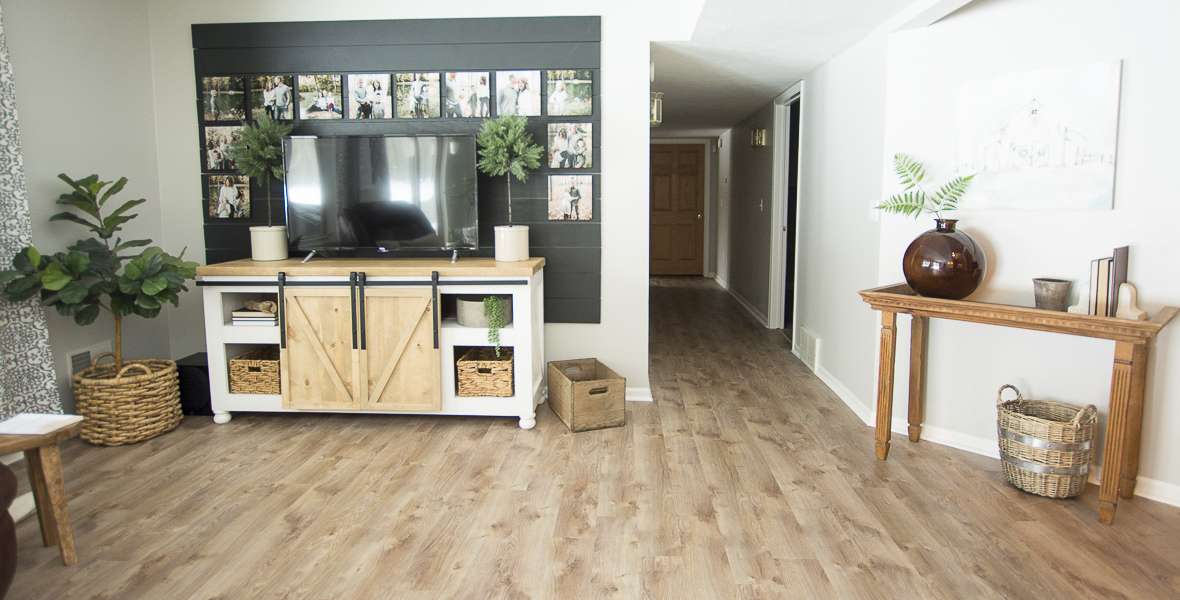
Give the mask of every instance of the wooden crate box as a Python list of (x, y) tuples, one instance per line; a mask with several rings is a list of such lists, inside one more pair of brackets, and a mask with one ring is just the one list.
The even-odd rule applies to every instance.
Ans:
[(626, 380), (597, 360), (592, 358), (548, 362), (548, 402), (551, 409), (570, 430), (575, 432), (621, 426), (625, 424), (625, 390)]

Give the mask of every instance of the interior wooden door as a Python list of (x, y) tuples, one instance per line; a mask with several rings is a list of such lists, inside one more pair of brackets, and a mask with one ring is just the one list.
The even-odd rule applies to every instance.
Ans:
[(703, 145), (659, 144), (651, 146), (650, 169), (650, 273), (654, 275), (703, 275), (704, 226), (703, 228), (705, 156)]
[(363, 308), (364, 332), (362, 377), (366, 383), (365, 406), (366, 410), (427, 412), (441, 410), (441, 350), (435, 347), (436, 314), (432, 290), (428, 288), (383, 288), (365, 287)]
[(349, 288), (287, 288), (284, 292), (284, 321), (286, 346), (281, 352), (280, 372), (284, 407), (299, 409), (329, 409), (334, 410), (361, 409), (361, 401), (359, 349), (354, 347), (353, 306)]

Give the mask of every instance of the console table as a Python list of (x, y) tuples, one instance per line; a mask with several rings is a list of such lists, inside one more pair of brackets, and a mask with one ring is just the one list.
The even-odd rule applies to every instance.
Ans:
[(1176, 307), (1163, 307), (1150, 321), (1135, 321), (1110, 317), (1083, 315), (1018, 306), (917, 296), (905, 283), (861, 291), (860, 295), (871, 307), (881, 313), (880, 347), (876, 409), (875, 451), (878, 459), (885, 460), (889, 453), (891, 432), (897, 313), (912, 315), (909, 378), (908, 431), (911, 442), (919, 442), (924, 414), (924, 373), (928, 318), (938, 318), (1113, 340), (1115, 344), (1114, 359), (1099, 498), (1099, 521), (1108, 525), (1113, 521), (1119, 497), (1129, 498), (1133, 495), (1139, 466), (1140, 440), (1150, 341), (1179, 312)]
[[(516, 262), (498, 262), (489, 258), (465, 258), (455, 261), (425, 258), (353, 259), (319, 258), (305, 263), (297, 259), (268, 262), (241, 260), (197, 267), (198, 285), (202, 287), (212, 407), (215, 423), (229, 423), (234, 412), (342, 412), (506, 416), (518, 418), (521, 429), (535, 426), (535, 408), (543, 398), (543, 257)], [(512, 321), (499, 331), (502, 346), (513, 349), (513, 392), (505, 397), (462, 396), (457, 393), (456, 362), (466, 349), (489, 345), (487, 328), (460, 326), (455, 315), (455, 297), (492, 295), (502, 297), (511, 307)], [(280, 382), (277, 394), (234, 393), (228, 379), (228, 363), (235, 356), (262, 346), (278, 349)], [(236, 325), (230, 314), (252, 298), (276, 300), (278, 310), (276, 326)]]

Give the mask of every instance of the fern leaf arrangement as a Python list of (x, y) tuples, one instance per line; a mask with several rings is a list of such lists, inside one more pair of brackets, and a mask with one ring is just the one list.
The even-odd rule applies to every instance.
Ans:
[(292, 126), (271, 119), (265, 113), (253, 125), (247, 124), (243, 127), (238, 141), (230, 146), (228, 154), (241, 173), (256, 180), (264, 180), (266, 187), (267, 213), (267, 226), (273, 226), (273, 218), (271, 208), (271, 179), (284, 180), (282, 140), (292, 131)]
[(506, 326), (505, 302), (501, 297), (495, 296), (486, 296), (482, 302), (484, 311), (488, 324), (487, 338), (488, 342), (494, 346), (497, 358), (501, 357), (501, 345), (500, 330)]
[(901, 193), (893, 195), (875, 207), (887, 213), (908, 215), (916, 218), (925, 213), (934, 214), (936, 218), (942, 219), (942, 212), (957, 210), (960, 201), (967, 191), (975, 175), (957, 176), (929, 193), (925, 188), (926, 176), (926, 169), (920, 162), (905, 154), (899, 153), (894, 155), (894, 169), (903, 188)]
[(483, 173), (495, 177), (506, 175), (508, 196), (508, 223), (512, 224), (511, 181), (513, 177), (522, 182), (526, 181), (530, 172), (540, 167), (544, 149), (535, 142), (535, 138), (527, 128), (527, 117), (510, 115), (507, 115), (484, 121), (476, 139), (479, 149), (479, 157), (478, 167)]

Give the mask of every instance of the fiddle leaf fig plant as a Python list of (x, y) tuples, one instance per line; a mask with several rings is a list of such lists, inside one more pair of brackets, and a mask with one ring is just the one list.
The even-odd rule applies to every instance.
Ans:
[(116, 370), (122, 367), (122, 318), (133, 315), (151, 319), (158, 315), (164, 303), (178, 305), (180, 293), (187, 290), (185, 283), (195, 277), (196, 262), (183, 260), (183, 250), (179, 256), (170, 255), (147, 239), (124, 240), (117, 235), (125, 224), (139, 215), (128, 212), (147, 201), (143, 199), (128, 200), (110, 211), (108, 203), (128, 183), (125, 177), (114, 182), (101, 181), (96, 174), (75, 180), (62, 173), (59, 178), (70, 186), (70, 192), (62, 194), (56, 202), (73, 209), (52, 215), (50, 221), (69, 221), (82, 226), (94, 235), (75, 242), (62, 251), (47, 255), (32, 246), (25, 247), (13, 257), (12, 269), (0, 272), (3, 297), (15, 302), (39, 296), (42, 304), (54, 307), (59, 314), (72, 317), (79, 326), (93, 324), (104, 309), (112, 315), (115, 327), (114, 345)]
[(530, 172), (540, 167), (544, 149), (535, 142), (535, 138), (527, 128), (527, 116), (506, 115), (484, 121), (476, 139), (479, 150), (478, 168), (484, 173), (494, 177), (507, 175), (508, 224), (512, 223), (511, 181), (513, 177), (522, 182), (526, 181)]
[(894, 155), (894, 169), (903, 188), (902, 193), (894, 195), (874, 207), (887, 213), (902, 214), (916, 218), (925, 213), (934, 214), (936, 218), (942, 219), (942, 212), (957, 210), (959, 201), (965, 194), (975, 175), (957, 176), (931, 192), (927, 192), (924, 185), (926, 174), (924, 166), (910, 156), (899, 153)]

